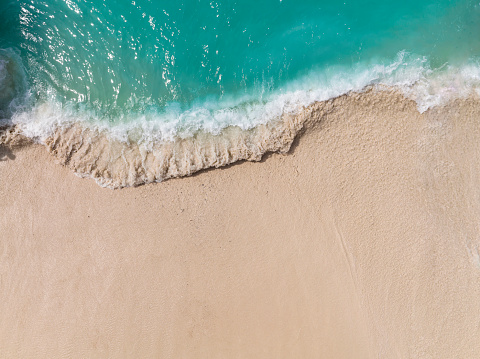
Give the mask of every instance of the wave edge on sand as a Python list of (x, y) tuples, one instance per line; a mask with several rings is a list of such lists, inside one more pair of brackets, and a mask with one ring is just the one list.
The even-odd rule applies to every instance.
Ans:
[[(60, 126), (49, 136), (42, 141), (48, 152), (52, 154), (57, 162), (71, 169), (81, 177), (92, 178), (101, 186), (114, 189), (164, 181), (172, 178), (188, 176), (205, 169), (222, 167), (240, 161), (260, 161), (266, 153), (288, 153), (296, 137), (306, 130), (320, 124), (323, 118), (333, 111), (348, 111), (349, 104), (361, 102), (364, 108), (372, 112), (386, 106), (391, 107), (393, 104), (412, 107), (417, 106), (414, 101), (406, 98), (394, 88), (369, 87), (360, 92), (354, 92), (325, 101), (317, 102), (303, 109), (297, 114), (285, 114), (278, 119), (257, 126), (252, 129), (244, 130), (236, 126), (229, 126), (217, 134), (201, 131), (189, 138), (178, 137), (171, 141), (140, 143), (133, 141), (123, 141), (110, 137), (107, 131), (89, 128), (77, 123), (69, 126)], [(15, 126), (4, 132), (0, 141), (10, 146), (21, 146), (32, 142), (29, 138), (24, 136), (19, 126)]]

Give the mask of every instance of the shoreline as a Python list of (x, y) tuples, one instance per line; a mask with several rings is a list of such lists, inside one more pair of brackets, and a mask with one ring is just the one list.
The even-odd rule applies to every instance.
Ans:
[(326, 116), (312, 108), (312, 119), (300, 137), (286, 156), (274, 152), (261, 162), (243, 162), (224, 168), (201, 171), (190, 177), (108, 192), (91, 181), (75, 177), (69, 168), (56, 164), (43, 145), (16, 146), (0, 160), (1, 233), (0, 260), (0, 356), (21, 358), (74, 356), (91, 357), (224, 357), (425, 358), (477, 357), (480, 353), (478, 318), (480, 314), (480, 273), (478, 224), (480, 202), (480, 99), (471, 98), (419, 113), (414, 102), (397, 95), (373, 96), (369, 93), (337, 98)]
[[(58, 163), (71, 169), (80, 177), (94, 179), (99, 186), (115, 189), (142, 185), (174, 178), (189, 176), (205, 169), (222, 167), (242, 161), (260, 161), (268, 153), (288, 153), (294, 140), (311, 127), (315, 126), (332, 113), (342, 112), (341, 107), (348, 107), (357, 101), (375, 104), (396, 102), (405, 103), (412, 102), (395, 87), (368, 86), (361, 91), (348, 93), (325, 101), (316, 102), (295, 114), (284, 113), (280, 118), (244, 131), (236, 126), (225, 127), (218, 135), (200, 131), (192, 137), (149, 143), (130, 141), (121, 141), (112, 137), (107, 132), (86, 127), (79, 123), (57, 127), (50, 136), (42, 139), (42, 143)], [(10, 129), (6, 126), (0, 139), (0, 143), (18, 147), (34, 142), (22, 134), (21, 126), (13, 125)], [(473, 91), (469, 98), (479, 98)]]

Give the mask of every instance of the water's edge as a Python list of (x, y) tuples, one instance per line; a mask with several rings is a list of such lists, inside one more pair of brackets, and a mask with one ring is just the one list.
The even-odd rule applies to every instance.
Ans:
[[(200, 132), (189, 138), (176, 138), (172, 141), (144, 144), (123, 141), (110, 137), (106, 131), (90, 129), (77, 124), (58, 127), (53, 134), (42, 141), (48, 152), (53, 155), (57, 162), (69, 168), (81, 177), (94, 179), (100, 186), (115, 189), (163, 181), (172, 178), (188, 176), (205, 169), (222, 167), (240, 161), (260, 161), (265, 154), (275, 152), (284, 154), (288, 153), (296, 137), (319, 124), (334, 110), (348, 121), (349, 111), (363, 109), (365, 116), (373, 116), (383, 108), (418, 109), (416, 102), (406, 97), (395, 87), (377, 87), (369, 86), (362, 91), (349, 93), (324, 101), (316, 102), (306, 107), (296, 115), (286, 114), (277, 119), (248, 130), (243, 130), (235, 126), (227, 127), (218, 134)], [(35, 141), (25, 136), (18, 125), (3, 129), (0, 135), (0, 144), (14, 148), (31, 144)], [(448, 103), (429, 108), (428, 111), (441, 107), (449, 106)], [(480, 97), (473, 92), (471, 96)]]

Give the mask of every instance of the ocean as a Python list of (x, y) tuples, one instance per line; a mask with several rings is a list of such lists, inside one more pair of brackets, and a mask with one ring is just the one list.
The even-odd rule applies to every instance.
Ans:
[(141, 184), (191, 174), (204, 168), (217, 167), (240, 160), (258, 160), (268, 151), (287, 151), (302, 124), (296, 118), (310, 104), (368, 88), (394, 89), (416, 102), (419, 112), (476, 93), (480, 94), (480, 0), (370, 1), (295, 1), (287, 0), (243, 1), (57, 0), (2, 0), (0, 7), (0, 124), (17, 126), (24, 135), (44, 144), (80, 175), (95, 178), (99, 184), (113, 188)]

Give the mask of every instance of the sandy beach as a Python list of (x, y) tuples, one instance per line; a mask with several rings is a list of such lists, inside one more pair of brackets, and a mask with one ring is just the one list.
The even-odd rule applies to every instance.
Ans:
[(393, 92), (370, 92), (346, 95), (308, 108), (309, 119), (287, 154), (266, 154), (261, 162), (243, 162), (160, 183), (114, 190), (99, 187), (93, 180), (80, 178), (56, 160), (42, 145), (2, 146), (0, 166), (0, 358), (478, 358), (480, 354), (480, 98), (474, 97), (418, 113), (415, 103)]

